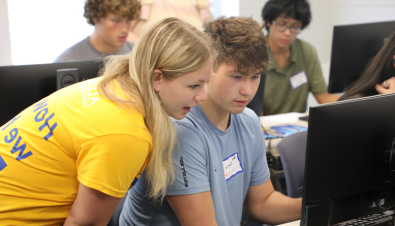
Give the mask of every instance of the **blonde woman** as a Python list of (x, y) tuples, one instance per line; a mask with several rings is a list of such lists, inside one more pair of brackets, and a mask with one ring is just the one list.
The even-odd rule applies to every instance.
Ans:
[(150, 185), (149, 195), (159, 201), (163, 198), (166, 186), (174, 177), (171, 159), (176, 134), (168, 116), (181, 120), (191, 108), (206, 98), (203, 86), (210, 76), (213, 66), (214, 53), (209, 40), (204, 34), (190, 25), (173, 18), (168, 18), (156, 24), (139, 39), (129, 56), (112, 56), (107, 62), (102, 76), (67, 87), (51, 95), (26, 109), (0, 128), (0, 201), (0, 222), (5, 225), (86, 225), (106, 225), (118, 203), (128, 190), (138, 179), (145, 168)]

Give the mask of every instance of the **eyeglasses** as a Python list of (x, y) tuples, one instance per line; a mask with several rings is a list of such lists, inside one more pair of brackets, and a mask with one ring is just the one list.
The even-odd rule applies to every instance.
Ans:
[(283, 32), (287, 30), (285, 29), (290, 29), (290, 32), (294, 34), (297, 34), (301, 31), (301, 27), (290, 26), (284, 25), (286, 24), (281, 24), (277, 23), (274, 21), (271, 23), (276, 26), (276, 27), (279, 32)]

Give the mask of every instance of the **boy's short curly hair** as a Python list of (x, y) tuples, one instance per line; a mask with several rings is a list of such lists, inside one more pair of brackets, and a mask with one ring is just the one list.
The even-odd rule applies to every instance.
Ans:
[(250, 17), (231, 17), (229, 18), (221, 17), (213, 21), (207, 23), (203, 25), (205, 34), (206, 32), (210, 37), (218, 54), (214, 66), (214, 70), (217, 70), (222, 63), (232, 63), (236, 64), (240, 73), (244, 75), (248, 75), (258, 69), (263, 73), (267, 71), (268, 57), (268, 48), (265, 36), (261, 30), (261, 26)]
[(136, 0), (87, 0), (84, 7), (84, 16), (87, 20), (88, 24), (94, 25), (93, 19), (99, 19), (103, 17), (106, 17), (108, 13), (112, 13), (115, 15), (124, 17), (132, 20), (138, 18), (140, 14), (140, 1)]

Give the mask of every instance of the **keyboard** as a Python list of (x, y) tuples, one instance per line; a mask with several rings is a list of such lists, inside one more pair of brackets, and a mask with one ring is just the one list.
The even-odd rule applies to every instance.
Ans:
[(339, 223), (332, 226), (345, 226), (352, 225), (361, 226), (380, 225), (387, 222), (392, 222), (390, 221), (394, 218), (393, 217), (392, 215), (374, 214), (373, 215), (369, 215), (364, 217), (359, 217), (361, 218), (351, 220), (344, 222)]

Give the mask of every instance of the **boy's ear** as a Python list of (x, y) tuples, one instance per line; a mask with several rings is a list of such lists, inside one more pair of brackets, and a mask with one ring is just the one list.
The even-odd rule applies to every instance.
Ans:
[(160, 69), (155, 69), (153, 72), (153, 88), (155, 92), (159, 92), (160, 90), (160, 85), (163, 79), (163, 74)]

